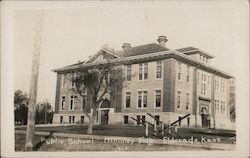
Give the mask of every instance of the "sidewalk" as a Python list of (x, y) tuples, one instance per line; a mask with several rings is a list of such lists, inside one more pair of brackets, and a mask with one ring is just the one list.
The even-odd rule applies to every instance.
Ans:
[[(165, 145), (178, 146), (202, 148), (208, 148), (211, 150), (235, 150), (236, 148), (236, 144), (232, 144), (216, 143), (201, 143), (203, 142), (196, 143), (192, 143), (186, 142), (188, 143), (183, 142), (179, 142), (175, 143), (166, 141), (164, 143), (163, 139), (157, 139), (149, 138), (152, 140), (153, 144)], [(51, 134), (51, 136), (56, 137), (72, 138), (87, 139), (91, 139), (104, 141), (105, 139), (120, 140), (126, 140), (131, 139), (135, 140), (135, 143), (139, 143), (141, 137), (137, 138), (133, 137), (129, 137), (113, 136), (106, 136), (94, 135), (80, 134), (62, 133), (52, 133), (52, 134), (49, 132), (41, 132), (37, 131), (36, 133), (35, 131), (35, 135), (47, 136)], [(15, 130), (15, 134), (26, 134), (26, 131), (20, 130)], [(145, 139), (147, 139), (146, 137)], [(170, 137), (169, 139), (171, 139)]]

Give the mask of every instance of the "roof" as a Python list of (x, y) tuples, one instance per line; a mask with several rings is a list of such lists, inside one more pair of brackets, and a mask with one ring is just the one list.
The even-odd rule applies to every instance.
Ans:
[[(56, 69), (52, 71), (59, 73), (70, 72), (80, 69), (88, 69), (92, 67), (95, 67), (100, 66), (106, 64), (121, 65), (132, 64), (142, 62), (147, 62), (166, 59), (171, 58), (177, 59), (199, 68), (216, 74), (228, 78), (229, 78), (233, 77), (229, 74), (221, 71), (209, 65), (203, 63), (187, 55), (194, 53), (201, 53), (209, 57), (210, 58), (214, 57), (213, 56), (197, 48), (193, 47), (187, 47), (179, 49), (173, 50), (163, 47), (155, 43), (150, 43), (152, 44), (149, 44), (133, 47), (126, 50), (126, 52), (122, 51), (116, 51), (112, 49), (105, 47), (101, 48), (101, 50), (106, 52), (114, 56), (116, 58), (113, 58), (95, 63), (86, 61), (87, 62), (81, 62), (71, 65)], [(91, 60), (97, 56), (102, 51), (99, 51)]]
[(124, 57), (132, 56), (136, 56), (139, 55), (152, 53), (164, 51), (170, 50), (170, 49), (163, 47), (155, 43), (150, 43), (152, 44), (149, 44), (133, 47), (126, 50), (126, 52), (124, 52)]
[(181, 53), (189, 55), (193, 54), (197, 54), (198, 53), (203, 55), (209, 58), (213, 58), (214, 56), (204, 51), (194, 47), (186, 47), (178, 49), (175, 50)]
[(227, 78), (231, 78), (233, 77), (229, 74), (225, 72), (218, 70), (218, 69), (211, 66), (203, 63), (194, 59), (191, 57), (177, 51), (173, 50), (167, 50), (169, 51), (164, 51), (160, 52), (152, 53), (145, 54), (133, 56), (124, 57), (111, 59), (96, 63), (86, 63), (79, 65), (68, 66), (54, 70), (52, 71), (60, 73), (65, 72), (71, 72), (80, 69), (88, 69), (94, 67), (96, 67), (107, 64), (119, 65), (126, 64), (132, 64), (142, 62), (146, 62), (160, 60), (171, 58), (173, 58), (179, 60), (180, 60), (185, 63), (189, 63), (189, 64), (209, 72), (214, 73), (217, 75), (223, 76), (223, 77)]

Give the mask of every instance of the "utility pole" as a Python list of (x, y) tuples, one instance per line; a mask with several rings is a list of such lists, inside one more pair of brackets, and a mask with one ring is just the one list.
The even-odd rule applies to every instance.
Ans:
[(28, 113), (27, 128), (26, 133), (25, 150), (28, 151), (32, 151), (33, 149), (33, 140), (35, 129), (35, 124), (36, 106), (37, 88), (39, 69), (39, 65), (40, 55), (42, 34), (43, 16), (43, 11), (39, 11), (39, 12), (36, 18), (35, 30), (34, 43), (33, 50), (32, 69), (31, 79), (30, 86), (30, 91), (29, 95), (30, 99), (28, 109)]

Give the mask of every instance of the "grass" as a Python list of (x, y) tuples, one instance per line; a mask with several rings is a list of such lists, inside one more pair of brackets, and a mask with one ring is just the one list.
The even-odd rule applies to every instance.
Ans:
[[(202, 128), (179, 128), (178, 130), (178, 134), (179, 136), (173, 134), (173, 135), (166, 134), (165, 136), (170, 137), (181, 138), (185, 138), (189, 139), (192, 136), (197, 139), (200, 140), (202, 136), (203, 137), (214, 139), (212, 138), (220, 138), (223, 144), (224, 143), (231, 144), (236, 140), (234, 139), (230, 139), (231, 137), (235, 137), (235, 132), (231, 131), (221, 130), (217, 130), (211, 129), (210, 132), (206, 129)], [(130, 126), (110, 125), (97, 125), (93, 127), (93, 134), (96, 135), (113, 136), (134, 137), (138, 138), (138, 137), (146, 135), (145, 134), (145, 128), (142, 126)], [(42, 131), (51, 132), (66, 133), (83, 134), (87, 134), (87, 130), (88, 126), (86, 125), (69, 125), (71, 126), (50, 127), (37, 127), (36, 126), (35, 131)], [(160, 136), (154, 136), (153, 133), (153, 127), (149, 128), (149, 136), (152, 138), (157, 138), (162, 139), (162, 137), (159, 133)], [(24, 130), (27, 128), (17, 128), (20, 130)]]

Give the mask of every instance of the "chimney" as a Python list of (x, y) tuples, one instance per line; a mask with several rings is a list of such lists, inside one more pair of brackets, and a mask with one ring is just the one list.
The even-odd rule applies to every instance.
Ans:
[(130, 43), (123, 43), (122, 47), (124, 51), (125, 51), (131, 48), (131, 47)]
[(158, 41), (160, 46), (165, 47), (166, 43), (168, 40), (166, 36), (159, 36), (157, 40)]

